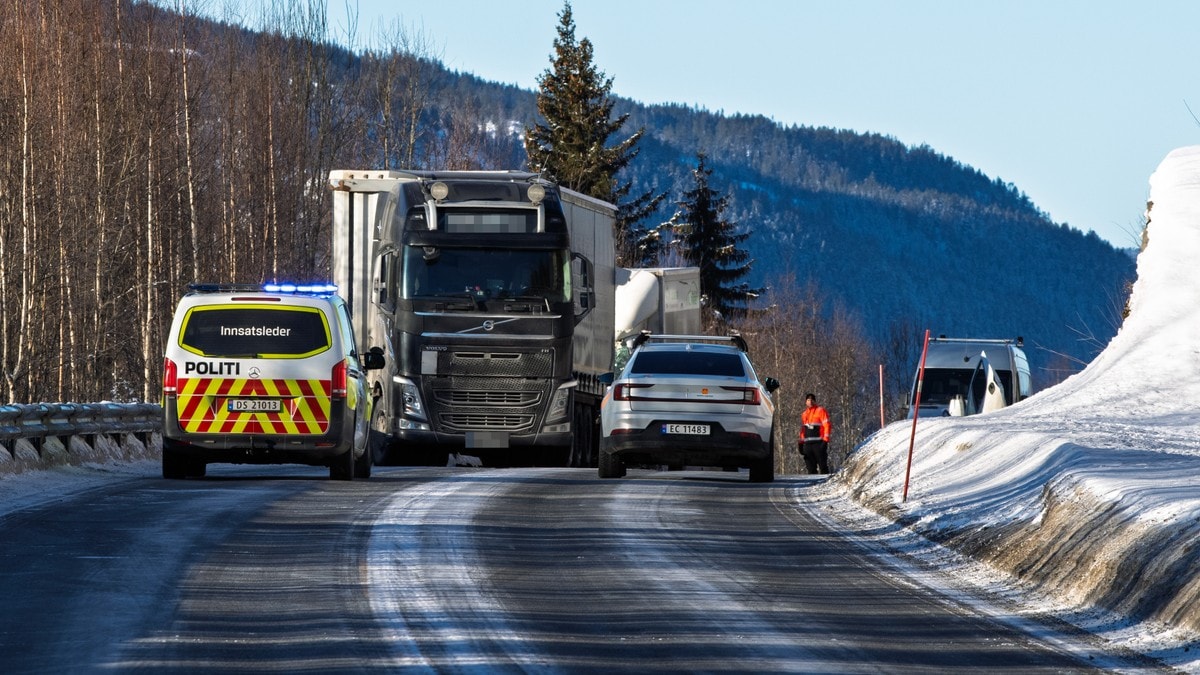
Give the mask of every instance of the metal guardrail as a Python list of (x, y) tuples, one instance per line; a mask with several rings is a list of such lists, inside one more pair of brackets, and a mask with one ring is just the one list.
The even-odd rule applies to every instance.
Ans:
[(26, 404), (13, 404), (0, 406), (0, 441), (10, 441), (25, 438), (67, 437), (77, 435), (116, 433), (141, 433), (159, 431), (162, 423), (162, 409), (159, 405), (147, 403), (122, 404), (106, 402), (102, 403)]

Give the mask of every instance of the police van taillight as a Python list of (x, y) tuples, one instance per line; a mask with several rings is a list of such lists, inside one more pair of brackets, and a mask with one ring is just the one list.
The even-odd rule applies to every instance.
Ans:
[(333, 397), (344, 398), (347, 393), (347, 367), (344, 359), (335, 364), (332, 370), (331, 383), (331, 392)]
[(162, 389), (164, 394), (173, 395), (177, 393), (177, 366), (170, 358), (165, 358), (164, 361)]

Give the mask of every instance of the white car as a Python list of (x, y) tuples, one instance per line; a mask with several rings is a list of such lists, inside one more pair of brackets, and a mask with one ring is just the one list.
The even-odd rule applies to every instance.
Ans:
[(204, 476), (207, 463), (297, 463), (328, 466), (331, 479), (369, 478), (372, 464), (369, 424), (372, 400), (366, 389), (365, 369), (383, 367), (384, 356), (377, 350), (358, 355), (346, 304), (330, 286), (194, 284), (178, 304), (164, 354), (162, 474), (173, 479)]
[(775, 407), (770, 394), (780, 385), (773, 377), (759, 382), (748, 356), (744, 339), (735, 334), (727, 337), (654, 335), (644, 333), (636, 339), (634, 349), (623, 371), (613, 380), (601, 405), (601, 433), (599, 457), (599, 476), (604, 479), (624, 476), (627, 465), (718, 466), (727, 469), (748, 468), (750, 482), (771, 482), (774, 478), (775, 449), (774, 445)]

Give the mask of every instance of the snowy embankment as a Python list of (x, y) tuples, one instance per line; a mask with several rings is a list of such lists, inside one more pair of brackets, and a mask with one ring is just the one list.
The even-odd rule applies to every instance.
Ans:
[(844, 491), (859, 502), (919, 534), (1012, 575), (1021, 588), (1043, 599), (1044, 607), (1064, 617), (1103, 616), (1104, 625), (1084, 626), (1183, 669), (1200, 670), (1200, 612), (1200, 271), (1200, 145), (1171, 152), (1151, 177), (1148, 244), (1139, 257), (1128, 319), (1102, 354), (1081, 373), (1012, 407), (980, 417), (923, 419), (917, 422), (907, 501), (902, 499), (912, 422), (896, 422), (868, 439), (824, 490)]

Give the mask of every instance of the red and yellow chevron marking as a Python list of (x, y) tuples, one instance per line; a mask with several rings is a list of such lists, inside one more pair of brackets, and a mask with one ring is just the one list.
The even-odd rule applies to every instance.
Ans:
[[(179, 427), (187, 433), (309, 435), (323, 434), (328, 430), (331, 407), (331, 382), (327, 380), (274, 380), (211, 378), (179, 378), (178, 383), (177, 405)], [(232, 412), (227, 409), (227, 400), (235, 398), (253, 398), (258, 397), (281, 398), (281, 412)]]

